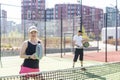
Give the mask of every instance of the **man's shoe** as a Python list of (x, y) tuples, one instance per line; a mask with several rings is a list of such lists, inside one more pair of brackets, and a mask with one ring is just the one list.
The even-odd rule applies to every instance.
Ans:
[(86, 71), (86, 68), (82, 67), (84, 68), (81, 68), (82, 71)]
[(75, 67), (73, 66), (72, 66), (73, 68)]

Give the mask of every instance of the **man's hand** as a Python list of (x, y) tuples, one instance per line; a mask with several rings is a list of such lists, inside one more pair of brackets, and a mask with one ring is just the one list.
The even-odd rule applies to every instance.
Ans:
[(75, 44), (75, 46), (80, 47), (79, 45)]
[(79, 47), (81, 46), (77, 45), (75, 46)]

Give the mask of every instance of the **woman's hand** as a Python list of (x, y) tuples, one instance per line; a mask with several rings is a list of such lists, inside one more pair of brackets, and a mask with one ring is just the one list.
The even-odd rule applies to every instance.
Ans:
[(35, 53), (31, 55), (30, 58), (33, 59), (37, 59), (35, 55)]

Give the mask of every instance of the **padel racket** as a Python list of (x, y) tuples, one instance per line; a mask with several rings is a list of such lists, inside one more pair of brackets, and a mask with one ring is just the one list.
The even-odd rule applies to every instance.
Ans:
[(36, 58), (40, 60), (40, 58), (41, 60), (43, 56), (43, 52), (42, 49), (43, 51), (42, 46), (39, 40), (38, 43), (36, 47), (36, 53), (35, 54)]
[(88, 43), (90, 42), (84, 42), (83, 45), (83, 47), (88, 48), (90, 44)]

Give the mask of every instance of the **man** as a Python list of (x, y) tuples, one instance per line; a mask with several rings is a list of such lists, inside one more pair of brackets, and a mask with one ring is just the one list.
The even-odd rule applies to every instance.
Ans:
[(78, 56), (81, 63), (81, 68), (83, 65), (83, 54), (84, 56), (83, 51), (83, 44), (85, 40), (83, 40), (82, 35), (82, 31), (79, 30), (77, 36), (76, 34), (73, 38), (73, 45), (75, 48), (75, 53), (73, 61), (73, 69), (75, 66), (75, 62), (77, 62)]

